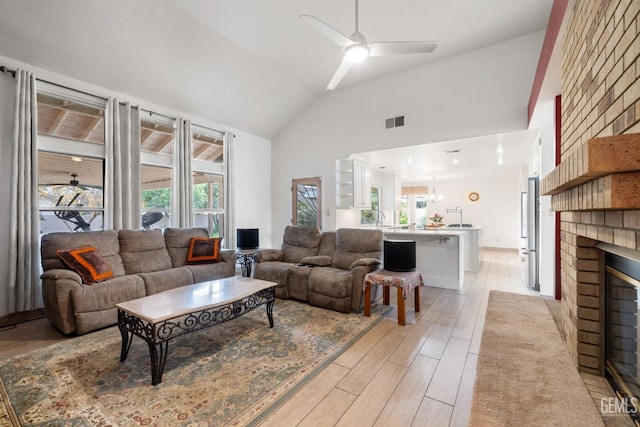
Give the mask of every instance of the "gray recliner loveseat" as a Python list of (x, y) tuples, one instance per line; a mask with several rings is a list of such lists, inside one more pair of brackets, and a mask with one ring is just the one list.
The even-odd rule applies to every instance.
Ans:
[(277, 297), (286, 299), (291, 298), (308, 302), (312, 305), (343, 312), (360, 311), (363, 306), (363, 295), (362, 288), (364, 277), (367, 273), (381, 268), (383, 245), (383, 232), (375, 229), (351, 229), (345, 228), (322, 233), (317, 228), (286, 226), (281, 249), (265, 249), (257, 251), (253, 277), (278, 283), (275, 289)]
[[(233, 250), (221, 250), (218, 263), (187, 265), (187, 254), (192, 237), (208, 237), (207, 229), (198, 228), (188, 229), (167, 228), (164, 233), (160, 230), (137, 230), (74, 232), (51, 233), (43, 236), (41, 241), (42, 275), (42, 286), (46, 315), (53, 325), (66, 334), (74, 332), (82, 334), (117, 323), (116, 304), (178, 287), (200, 282), (234, 276), (236, 262)], [(84, 283), (80, 275), (64, 266), (57, 254), (58, 250), (71, 250), (85, 246), (94, 246), (113, 272), (113, 277), (90, 285)]]

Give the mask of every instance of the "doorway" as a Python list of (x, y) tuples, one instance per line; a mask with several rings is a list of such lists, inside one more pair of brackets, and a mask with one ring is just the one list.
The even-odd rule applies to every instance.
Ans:
[(321, 177), (311, 177), (311, 178), (292, 179), (292, 224), (298, 226), (322, 228), (321, 215)]

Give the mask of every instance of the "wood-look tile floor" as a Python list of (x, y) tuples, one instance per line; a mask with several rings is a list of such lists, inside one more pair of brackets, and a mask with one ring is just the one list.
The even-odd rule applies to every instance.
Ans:
[[(464, 287), (459, 292), (426, 286), (421, 292), (421, 313), (414, 312), (413, 295), (406, 300), (406, 326), (397, 326), (395, 305), (384, 319), (261, 423), (261, 426), (465, 426), (469, 420), (476, 365), (489, 292), (494, 290), (533, 295), (538, 294), (525, 286), (524, 264), (517, 252), (484, 249), (482, 269), (476, 273), (465, 273)], [(18, 324), (14, 329), (0, 330), (0, 360), (65, 339), (45, 318)], [(394, 304), (396, 297), (392, 289), (390, 301)]]

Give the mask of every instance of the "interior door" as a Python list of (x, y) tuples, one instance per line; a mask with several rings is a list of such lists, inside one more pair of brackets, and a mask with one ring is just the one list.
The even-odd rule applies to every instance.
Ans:
[(315, 227), (322, 228), (321, 217), (321, 177), (313, 177), (311, 178), (296, 179), (292, 180), (292, 224), (298, 226)]

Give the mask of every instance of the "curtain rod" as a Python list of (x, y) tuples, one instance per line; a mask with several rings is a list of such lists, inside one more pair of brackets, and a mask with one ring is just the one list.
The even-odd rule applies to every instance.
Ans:
[(5, 66), (0, 66), (0, 72), (4, 73), (8, 73), (11, 74), (15, 79), (16, 71), (17, 70), (14, 70), (10, 69)]
[[(36, 78), (36, 80), (59, 87), (70, 90), (90, 96), (106, 100), (109, 98), (107, 98), (90, 93), (56, 83), (45, 80), (44, 79)], [(141, 112), (146, 112), (154, 115), (158, 115), (170, 119), (175, 120), (175, 117), (168, 116), (163, 114), (154, 112), (150, 110), (140, 108)], [(0, 72), (5, 73), (10, 73), (15, 79), (16, 71), (9, 68), (3, 65), (0, 68)], [(225, 134), (226, 132), (213, 129), (211, 130)], [(206, 127), (200, 126), (207, 129), (210, 129)], [(235, 134), (231, 134), (235, 137)]]

